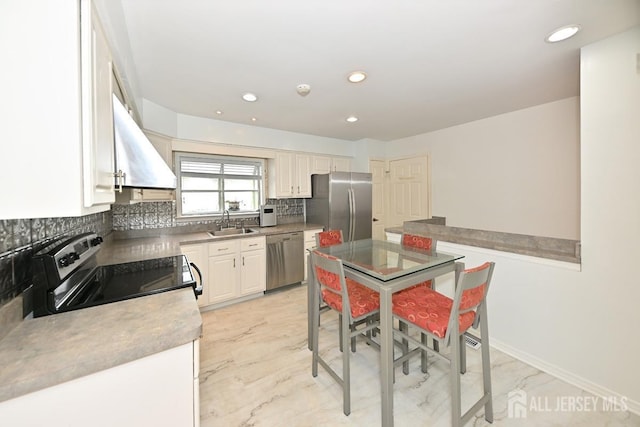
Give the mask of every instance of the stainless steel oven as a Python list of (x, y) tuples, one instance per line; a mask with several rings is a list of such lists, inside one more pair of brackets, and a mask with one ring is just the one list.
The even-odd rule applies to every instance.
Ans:
[(192, 267), (202, 279), (198, 268), (183, 255), (173, 256), (118, 264), (98, 266), (95, 259), (103, 239), (92, 232), (79, 235), (58, 239), (34, 255), (33, 260), (33, 294), (34, 316), (37, 317), (140, 297), (182, 288), (192, 287), (194, 291), (195, 298), (202, 293), (202, 287), (198, 285), (192, 271)]

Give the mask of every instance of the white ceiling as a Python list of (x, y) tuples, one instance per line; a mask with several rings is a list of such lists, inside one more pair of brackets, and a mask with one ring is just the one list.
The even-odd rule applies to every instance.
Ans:
[[(390, 141), (568, 97), (579, 95), (579, 48), (640, 24), (640, 0), (216, 0), (120, 0), (123, 26), (118, 37), (126, 41), (127, 58), (119, 60), (134, 70), (138, 96), (179, 113), (252, 125), (349, 140), (371, 139)], [(575, 38), (556, 44), (545, 43), (544, 37), (557, 27), (576, 23), (583, 27)], [(357, 85), (346, 82), (348, 72), (365, 69), (369, 79)], [(304, 98), (296, 93), (296, 86), (302, 82), (311, 85), (311, 93)], [(250, 104), (240, 99), (247, 90), (257, 94), (260, 101)], [(360, 120), (350, 125), (344, 119), (353, 114)]]

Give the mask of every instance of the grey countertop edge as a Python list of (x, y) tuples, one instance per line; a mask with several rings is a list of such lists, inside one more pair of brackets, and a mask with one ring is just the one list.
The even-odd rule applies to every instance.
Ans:
[(574, 240), (500, 232), (454, 227), (427, 223), (423, 221), (407, 221), (400, 227), (394, 227), (386, 228), (385, 231), (398, 234), (403, 232), (425, 235), (440, 241), (489, 249), (499, 251), (578, 264), (581, 262), (580, 253), (580, 241)]
[(53, 386), (126, 363), (194, 341), (202, 336), (202, 320), (192, 289), (188, 288), (144, 297), (33, 319), (25, 319), (0, 341), (0, 358), (2, 365), (0, 372), (0, 402)]

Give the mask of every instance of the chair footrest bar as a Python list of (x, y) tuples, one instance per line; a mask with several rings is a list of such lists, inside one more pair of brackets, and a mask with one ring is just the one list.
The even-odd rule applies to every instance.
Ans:
[[(423, 344), (412, 337), (403, 332), (394, 329), (394, 334), (398, 335), (408, 340), (408, 342), (413, 344), (421, 349), (426, 350), (432, 354), (437, 356), (443, 359), (443, 360), (450, 361), (448, 357), (437, 351)], [(430, 339), (434, 337), (429, 336)]]
[(420, 348), (416, 348), (406, 353), (408, 354), (398, 357), (400, 358), (394, 359), (394, 366), (397, 366), (401, 364), (405, 361), (408, 360), (413, 357), (421, 354), (421, 350)]
[(331, 368), (327, 362), (318, 355), (318, 362), (336, 381), (342, 387), (344, 387), (344, 383), (343, 379), (339, 377), (337, 373)]
[(461, 426), (467, 423), (480, 409), (483, 406), (490, 400), (491, 396), (490, 394), (484, 394), (482, 398), (475, 403), (461, 418)]

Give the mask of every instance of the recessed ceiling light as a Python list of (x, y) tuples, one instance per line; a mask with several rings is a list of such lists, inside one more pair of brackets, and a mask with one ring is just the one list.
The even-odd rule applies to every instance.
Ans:
[(550, 33), (545, 39), (548, 43), (553, 43), (565, 40), (575, 35), (580, 29), (580, 25), (568, 25), (557, 29)]
[(251, 121), (256, 122), (257, 120), (257, 118), (256, 117), (252, 117), (251, 120)]
[(250, 102), (254, 102), (258, 99), (256, 95), (252, 93), (245, 93), (242, 97), (245, 101)]
[(346, 121), (350, 123), (354, 123), (354, 122), (358, 121), (358, 118), (354, 116), (350, 116), (346, 118)]
[(216, 113), (218, 115), (222, 115), (223, 113), (223, 111), (219, 110), (217, 110)]
[(348, 79), (348, 80), (353, 83), (357, 83), (361, 82), (365, 80), (367, 76), (365, 72), (361, 71), (354, 71), (349, 74)]

